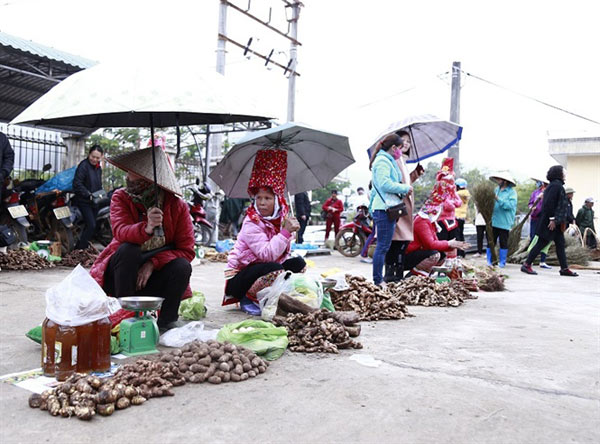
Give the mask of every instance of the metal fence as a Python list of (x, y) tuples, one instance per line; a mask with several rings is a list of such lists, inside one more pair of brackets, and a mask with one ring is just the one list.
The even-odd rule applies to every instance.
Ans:
[(10, 127), (5, 124), (0, 124), (0, 131), (6, 134), (15, 153), (15, 157), (12, 175), (11, 176), (15, 179), (23, 180), (29, 178), (37, 178), (41, 177), (41, 173), (44, 165), (51, 164), (51, 168), (43, 177), (48, 178), (63, 170), (63, 161), (66, 155), (67, 149), (61, 138), (60, 133), (20, 127), (10, 126)]

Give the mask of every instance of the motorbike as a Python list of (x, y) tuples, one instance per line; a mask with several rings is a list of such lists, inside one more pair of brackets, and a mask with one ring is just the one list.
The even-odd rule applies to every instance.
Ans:
[(20, 203), (20, 196), (21, 192), (19, 186), (11, 179), (7, 177), (2, 196), (2, 202), (0, 214), (0, 225), (7, 225), (16, 233), (16, 242), (9, 248), (17, 248), (21, 244), (26, 244), (28, 241), (27, 231), (31, 225), (28, 219), (29, 214), (25, 206)]
[[(112, 196), (119, 187), (117, 187), (108, 192), (106, 196), (97, 203), (98, 211), (96, 218), (96, 225), (94, 234), (91, 239), (99, 242), (101, 245), (106, 246), (110, 243), (113, 237), (112, 233), (112, 229), (110, 221), (110, 204)], [(72, 220), (74, 227), (74, 232), (75, 244), (78, 240), (84, 228), (84, 222), (82, 214), (79, 208), (74, 204), (72, 199), (70, 199), (69, 203), (73, 215)]]
[[(74, 244), (70, 208), (66, 205), (66, 192), (57, 190), (36, 194), (36, 191), (46, 180), (31, 178), (20, 182), (14, 181), (12, 189), (7, 199), (7, 210), (16, 222), (13, 226), (20, 242), (26, 243), (30, 240), (49, 240), (61, 242), (62, 255), (72, 250)], [(48, 171), (52, 168), (52, 164), (45, 164), (41, 173)]]
[(370, 223), (370, 219), (367, 206), (358, 206), (356, 214), (351, 222), (344, 224), (336, 236), (335, 241), (335, 248), (343, 255), (349, 257), (355, 257), (359, 255), (363, 248), (369, 235), (372, 233), (373, 228)]
[(191, 186), (189, 187), (192, 193), (192, 197), (191, 201), (187, 201), (194, 229), (195, 245), (209, 245), (211, 236), (213, 229), (213, 225), (208, 221), (206, 211), (204, 207), (205, 202), (211, 198), (211, 190), (207, 184), (203, 184), (201, 189), (198, 178), (195, 186)]

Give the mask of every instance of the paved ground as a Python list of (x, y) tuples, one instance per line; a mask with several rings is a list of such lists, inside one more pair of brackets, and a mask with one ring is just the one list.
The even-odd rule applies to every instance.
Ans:
[[(400, 442), (513, 443), (600, 442), (600, 317), (600, 274), (586, 270), (576, 279), (559, 277), (556, 270), (542, 272), (539, 276), (525, 276), (513, 265), (508, 267), (508, 292), (479, 294), (480, 298), (455, 309), (411, 307), (416, 317), (405, 320), (363, 324), (362, 350), (344, 352), (338, 355), (308, 355), (288, 353), (273, 363), (267, 373), (241, 384), (191, 385), (177, 388), (175, 397), (150, 400), (146, 405), (120, 412), (108, 418), (95, 417), (90, 423), (53, 417), (27, 406), (28, 391), (6, 384), (0, 384), (0, 443), (45, 442), (69, 443), (108, 442), (160, 443), (189, 441), (214, 442)], [(39, 272), (0, 272), (0, 375), (38, 366), (40, 347), (25, 338), (24, 333), (44, 318), (44, 290), (62, 279), (70, 270), (58, 269)], [(195, 265), (192, 286), (205, 292), (208, 298), (207, 328), (245, 318), (238, 310), (220, 308), (223, 264)], [(336, 266), (353, 273), (370, 275), (370, 266), (336, 255), (313, 258), (318, 272)], [(377, 368), (366, 367), (350, 359), (354, 353), (371, 356), (384, 362)]]

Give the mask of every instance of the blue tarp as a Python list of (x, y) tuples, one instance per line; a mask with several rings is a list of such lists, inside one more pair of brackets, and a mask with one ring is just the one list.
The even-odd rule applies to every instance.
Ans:
[(44, 183), (36, 190), (36, 194), (55, 190), (66, 191), (72, 191), (73, 181), (77, 167), (75, 166), (57, 174), (53, 177)]

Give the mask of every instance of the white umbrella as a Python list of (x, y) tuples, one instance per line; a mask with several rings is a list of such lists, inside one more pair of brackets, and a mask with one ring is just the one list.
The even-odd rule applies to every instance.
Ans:
[(258, 98), (253, 98), (249, 88), (229, 81), (223, 76), (213, 71), (167, 63), (157, 67), (140, 64), (129, 64), (102, 63), (72, 75), (57, 85), (17, 116), (10, 124), (26, 124), (43, 125), (48, 127), (75, 126), (91, 128), (118, 127), (163, 127), (179, 125), (212, 124), (261, 120), (268, 120), (271, 113), (258, 109)]
[(434, 115), (427, 114), (409, 117), (391, 124), (382, 132), (368, 150), (369, 155), (379, 141), (387, 135), (403, 130), (410, 133), (412, 141), (412, 147), (408, 158), (407, 163), (415, 163), (444, 152), (459, 141), (462, 135), (462, 127), (455, 123), (441, 119)]
[(348, 139), (347, 137), (319, 130), (295, 123), (287, 123), (276, 127), (251, 133), (239, 141), (210, 174), (210, 178), (218, 184), (229, 197), (243, 198), (248, 196), (247, 191), (256, 153), (262, 149), (281, 149), (287, 151), (287, 171), (286, 184), (288, 192), (294, 194), (323, 187), (329, 183), (338, 174), (354, 162)]
[[(164, 63), (159, 66), (153, 66), (146, 63), (104, 63), (76, 73), (54, 87), (16, 117), (10, 124), (29, 124), (56, 127), (72, 126), (93, 128), (116, 127), (150, 127), (152, 148), (154, 148), (154, 128), (159, 127), (269, 120), (268, 113), (258, 111), (258, 98), (252, 98), (248, 89), (230, 81), (216, 72), (174, 63)], [(155, 149), (152, 150), (155, 188), (158, 197)], [(179, 134), (178, 130), (178, 149), (179, 153)]]

